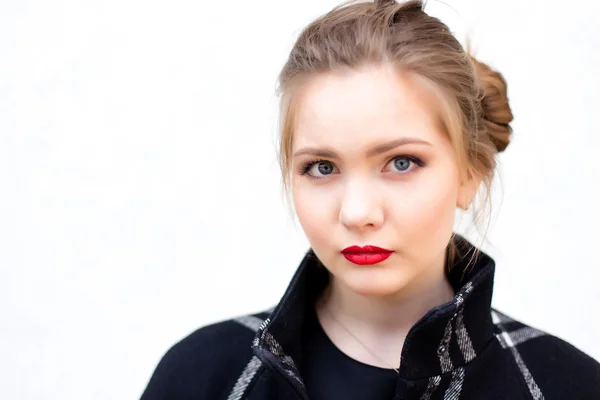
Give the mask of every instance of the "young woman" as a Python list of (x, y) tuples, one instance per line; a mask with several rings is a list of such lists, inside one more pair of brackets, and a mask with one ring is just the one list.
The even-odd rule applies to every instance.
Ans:
[(311, 246), (275, 309), (203, 327), (171, 348), (160, 362), (143, 395), (143, 400), (160, 399), (308, 399), (312, 400), (393, 399), (416, 400), (439, 399), (600, 399), (600, 364), (566, 342), (514, 320), (491, 307), (495, 261), (453, 231), (456, 208), (470, 209), (477, 196), (487, 196), (495, 167), (495, 155), (509, 145), (512, 117), (503, 76), (471, 57), (441, 21), (424, 13), (422, 2), (375, 1), (344, 4), (314, 21), (301, 33), (281, 73), (281, 133), (280, 160), (285, 188), (290, 188), (295, 211)]

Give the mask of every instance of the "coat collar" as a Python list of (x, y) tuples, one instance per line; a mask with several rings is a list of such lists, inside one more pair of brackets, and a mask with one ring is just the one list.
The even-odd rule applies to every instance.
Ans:
[[(431, 309), (410, 329), (405, 341), (401, 355), (400, 376), (408, 380), (415, 380), (443, 374), (472, 361), (493, 337), (493, 323), (491, 319), (491, 304), (495, 263), (491, 257), (477, 249), (463, 237), (455, 234), (453, 239), (457, 246), (457, 260), (452, 268), (446, 268), (446, 276), (455, 291), (454, 299)], [(302, 364), (301, 340), (305, 317), (316, 299), (328, 282), (329, 273), (310, 248), (305, 255), (282, 298), (259, 329), (253, 341), (253, 349), (257, 357), (269, 366), (283, 373), (299, 390), (304, 387), (299, 371)]]

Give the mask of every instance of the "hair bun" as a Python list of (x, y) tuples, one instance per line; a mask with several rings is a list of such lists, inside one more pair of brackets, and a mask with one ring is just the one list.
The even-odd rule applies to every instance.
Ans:
[(514, 118), (509, 103), (507, 92), (507, 84), (502, 74), (494, 70), (487, 65), (470, 56), (475, 68), (476, 78), (482, 92), (481, 104), (483, 111), (482, 119), (492, 142), (495, 146), (498, 152), (504, 151), (510, 142), (512, 131), (510, 124)]

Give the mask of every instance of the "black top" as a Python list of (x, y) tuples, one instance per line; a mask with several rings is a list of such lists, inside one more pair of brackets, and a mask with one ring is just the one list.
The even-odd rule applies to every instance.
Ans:
[[(459, 254), (456, 264), (447, 270), (447, 279), (455, 291), (455, 296), (451, 301), (432, 308), (409, 330), (403, 346), (393, 400), (600, 400), (600, 364), (564, 340), (538, 329), (526, 325), (491, 307), (495, 263), (487, 254), (479, 253), (472, 264), (474, 246), (458, 237)], [(382, 398), (370, 391), (367, 396), (359, 396), (359, 389), (382, 390), (388, 400), (391, 375), (389, 381), (382, 371), (352, 362), (330, 347), (318, 331), (310, 328), (310, 320), (315, 302), (327, 283), (328, 273), (314, 252), (310, 249), (302, 261), (283, 296), (275, 307), (266, 311), (222, 321), (200, 328), (175, 344), (161, 359), (142, 396), (143, 400), (311, 400), (322, 398), (333, 399), (341, 390), (350, 389), (355, 398), (374, 400)], [(325, 347), (324, 351), (306, 350), (306, 331), (318, 335), (311, 345)], [(590, 307), (590, 318), (594, 318), (593, 305), (581, 305)], [(264, 276), (265, 284), (270, 284), (271, 276)], [(371, 379), (379, 381), (373, 385), (366, 381)], [(322, 389), (329, 392), (317, 394)]]
[(396, 384), (398, 379), (398, 373), (392, 369), (381, 368), (363, 363), (350, 357), (337, 348), (324, 331), (313, 307), (308, 315), (303, 340), (304, 355), (301, 373), (305, 383), (308, 396), (311, 400), (364, 400), (368, 399), (393, 400)]

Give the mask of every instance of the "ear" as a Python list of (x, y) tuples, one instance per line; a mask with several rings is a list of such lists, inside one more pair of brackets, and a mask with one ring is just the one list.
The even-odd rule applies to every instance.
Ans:
[(456, 206), (464, 210), (468, 209), (472, 203), (476, 195), (482, 180), (481, 177), (475, 175), (471, 172), (467, 172), (466, 176), (463, 179), (459, 188), (457, 199)]

